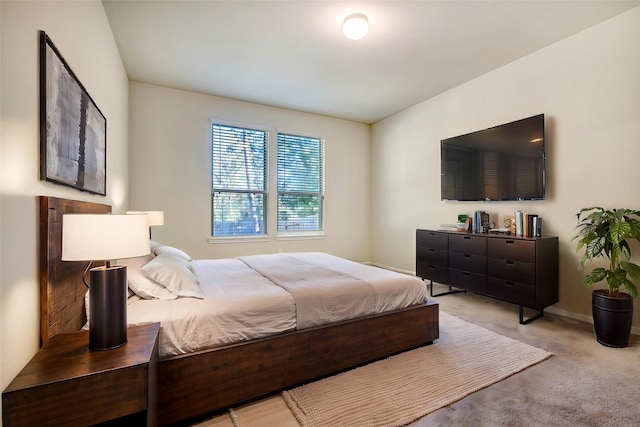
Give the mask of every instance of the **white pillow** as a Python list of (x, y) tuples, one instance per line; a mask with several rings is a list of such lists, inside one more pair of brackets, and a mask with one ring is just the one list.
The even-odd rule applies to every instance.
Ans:
[(163, 286), (149, 279), (141, 272), (140, 268), (156, 257), (155, 254), (150, 252), (150, 254), (138, 257), (117, 260), (117, 265), (125, 265), (127, 268), (127, 282), (129, 290), (144, 299), (153, 299), (170, 300), (178, 298)]
[(190, 262), (183, 258), (168, 253), (164, 253), (157, 256), (141, 268), (142, 273), (150, 279), (165, 287), (175, 295), (187, 297), (204, 298), (199, 286), (199, 281), (189, 267)]
[(155, 253), (156, 249), (161, 246), (163, 245), (155, 241), (151, 240), (150, 241), (150, 249), (151, 253)]
[(138, 257), (115, 260), (117, 265), (123, 265), (127, 267), (127, 273), (139, 271), (141, 267), (150, 261), (155, 257), (155, 253), (151, 253), (146, 255)]
[(157, 247), (154, 251), (155, 255), (167, 254), (175, 256), (183, 259), (187, 261), (192, 261), (191, 257), (183, 251), (177, 248), (169, 246), (164, 245)]
[(144, 299), (174, 300), (178, 297), (165, 287), (148, 278), (142, 272), (138, 271), (133, 273), (128, 273), (128, 286), (135, 294)]

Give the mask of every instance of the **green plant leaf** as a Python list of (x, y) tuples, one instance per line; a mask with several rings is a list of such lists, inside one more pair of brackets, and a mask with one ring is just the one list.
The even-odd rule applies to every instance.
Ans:
[(609, 228), (609, 233), (612, 244), (616, 246), (626, 238), (631, 235), (631, 227), (628, 222), (624, 221), (620, 218), (620, 222), (614, 222), (610, 223)]
[(577, 252), (584, 251), (580, 260), (580, 265), (583, 269), (586, 262), (601, 257), (609, 259), (609, 268), (595, 268), (584, 278), (584, 283), (588, 285), (597, 283), (606, 279), (608, 289), (611, 294), (617, 294), (621, 288), (626, 289), (632, 297), (638, 296), (638, 285), (640, 285), (640, 266), (630, 262), (631, 258), (631, 247), (628, 240), (633, 239), (640, 242), (640, 211), (622, 208), (607, 210), (601, 207), (583, 208), (577, 215), (576, 235), (572, 238), (572, 242), (577, 239)]
[(640, 241), (640, 221), (633, 218), (627, 218), (627, 221), (630, 226), (631, 230), (631, 236), (635, 239), (639, 241)]
[(603, 268), (596, 268), (590, 272), (584, 279), (584, 283), (589, 285), (597, 283), (607, 278), (607, 270)]
[(638, 296), (638, 292), (634, 282), (640, 283), (640, 266), (630, 262), (622, 261), (620, 264), (621, 268), (632, 277), (633, 282), (628, 280), (626, 281), (629, 283), (625, 283), (625, 288), (629, 291), (630, 295), (634, 296)]
[(628, 293), (633, 297), (637, 297), (638, 295), (638, 291), (636, 285), (631, 282), (627, 280), (628, 283), (625, 283), (625, 287)]
[(597, 258), (598, 257), (607, 255), (605, 249), (606, 240), (602, 237), (598, 237), (598, 236), (594, 234), (589, 235), (590, 240), (586, 242), (585, 255), (587, 255), (589, 259)]
[(625, 285), (627, 273), (621, 269), (617, 269), (612, 271), (610, 270), (606, 276), (608, 287), (610, 294), (615, 295), (619, 292), (619, 288)]
[(619, 244), (621, 253), (624, 254), (625, 258), (628, 260), (630, 259), (631, 255), (631, 250), (627, 241), (628, 240), (624, 240)]

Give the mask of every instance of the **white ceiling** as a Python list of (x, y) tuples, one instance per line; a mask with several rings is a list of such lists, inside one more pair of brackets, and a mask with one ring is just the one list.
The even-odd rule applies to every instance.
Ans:
[[(639, 5), (640, 0), (572, 1), (552, 0), (538, 1), (375, 1), (278, 1), (102, 0), (129, 79), (137, 81), (367, 123), (372, 123)], [(353, 42), (342, 35), (341, 24), (344, 17), (353, 11), (367, 14), (370, 24), (369, 36)]]

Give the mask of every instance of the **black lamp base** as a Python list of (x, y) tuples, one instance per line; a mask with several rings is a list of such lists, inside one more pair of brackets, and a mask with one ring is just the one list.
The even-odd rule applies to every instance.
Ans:
[(91, 350), (108, 350), (120, 347), (127, 343), (127, 314), (126, 310), (127, 300), (127, 283), (126, 266), (117, 265), (109, 267), (95, 267), (90, 270), (90, 280), (89, 299), (90, 303), (89, 324), (89, 346)]

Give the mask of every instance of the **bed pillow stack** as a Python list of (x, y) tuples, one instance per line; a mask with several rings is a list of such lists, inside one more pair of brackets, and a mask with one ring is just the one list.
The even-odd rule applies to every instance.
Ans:
[(176, 248), (152, 242), (150, 255), (123, 260), (119, 263), (127, 266), (128, 286), (135, 294), (145, 299), (171, 300), (180, 297), (204, 298), (199, 285), (199, 281), (193, 271), (191, 263), (192, 259), (188, 254)]

